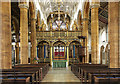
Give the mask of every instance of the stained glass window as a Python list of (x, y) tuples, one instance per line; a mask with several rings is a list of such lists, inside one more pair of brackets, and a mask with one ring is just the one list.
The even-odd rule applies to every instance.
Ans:
[(60, 30), (66, 30), (67, 28), (66, 29), (66, 24), (64, 22), (56, 20), (53, 24), (52, 28), (54, 29), (52, 30), (59, 30), (60, 27)]

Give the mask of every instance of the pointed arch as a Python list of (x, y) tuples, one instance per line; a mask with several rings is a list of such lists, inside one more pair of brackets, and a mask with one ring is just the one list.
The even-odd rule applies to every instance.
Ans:
[(54, 45), (58, 43), (62, 43), (60, 44), (66, 45), (65, 42), (61, 41), (57, 41), (52, 44)]

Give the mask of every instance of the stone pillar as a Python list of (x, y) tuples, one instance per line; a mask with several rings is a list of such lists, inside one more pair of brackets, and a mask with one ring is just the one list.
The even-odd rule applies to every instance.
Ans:
[(99, 62), (99, 23), (98, 14), (99, 4), (92, 4), (91, 7), (91, 49), (92, 63), (94, 64), (98, 64)]
[(86, 36), (85, 44), (86, 50), (85, 63), (89, 63), (89, 53), (88, 48), (89, 50), (88, 43), (88, 19), (85, 15), (82, 21), (83, 21), (83, 31), (82, 35), (85, 36)]
[(69, 65), (69, 46), (67, 44), (67, 65), (68, 63), (67, 68)]
[(119, 47), (118, 49), (119, 42), (118, 44), (119, 40), (118, 42), (119, 38), (118, 40), (119, 31), (118, 33), (119, 29), (119, 10), (118, 12), (119, 8), (119, 3), (117, 2), (109, 2), (108, 5), (108, 28), (109, 36), (110, 50), (110, 55), (109, 53), (110, 57), (110, 68), (119, 68)]
[(11, 69), (12, 67), (12, 55), (11, 50), (12, 52), (11, 37), (11, 3), (9, 2), (0, 2), (0, 69)]
[(21, 52), (20, 51), (21, 59), (21, 64), (27, 64), (28, 62), (28, 6), (24, 1), (23, 3), (19, 3), (20, 13), (20, 50)]
[[(33, 64), (34, 63), (33, 60), (37, 55), (36, 50), (36, 45), (37, 47), (36, 42), (37, 44), (36, 37), (36, 20), (37, 19), (33, 18), (31, 20), (31, 46), (32, 44), (31, 51), (31, 62), (29, 63)], [(36, 17), (34, 15), (31, 17)]]
[(53, 52), (52, 54), (53, 46), (50, 46), (50, 65), (53, 66), (52, 63), (52, 56)]
[[(120, 67), (120, 24), (119, 26), (119, 69)], [(120, 23), (120, 1), (119, 3), (119, 25)]]

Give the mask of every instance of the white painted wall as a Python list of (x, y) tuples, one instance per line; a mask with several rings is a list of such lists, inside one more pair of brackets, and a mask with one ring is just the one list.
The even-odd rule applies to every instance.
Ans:
[(89, 52), (91, 55), (91, 35), (92, 34), (88, 33), (88, 40)]
[[(108, 26), (104, 26), (99, 32), (99, 60), (100, 58), (100, 49), (102, 45), (106, 48), (106, 46), (108, 43)], [(88, 42), (89, 50), (89, 54), (91, 54), (91, 34), (89, 32), (88, 37)], [(100, 60), (99, 61), (100, 63)]]

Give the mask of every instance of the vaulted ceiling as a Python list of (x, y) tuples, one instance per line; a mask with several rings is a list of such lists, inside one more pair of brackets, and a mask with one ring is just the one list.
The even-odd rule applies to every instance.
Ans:
[[(75, 13), (77, 10), (79, 2), (73, 1), (74, 0), (69, 0), (69, 2), (62, 2), (61, 0), (60, 5), (60, 11), (62, 11), (66, 13), (70, 16), (71, 20), (73, 18)], [(41, 8), (41, 12), (42, 11), (45, 18), (46, 20), (47, 18), (51, 12), (58, 11), (58, 3), (56, 1), (52, 2), (49, 1), (51, 0), (45, 0), (44, 2), (42, 1), (39, 2)]]
[[(39, 1), (39, 3), (41, 8), (41, 12), (42, 11), (44, 16), (46, 19), (46, 21), (48, 17), (51, 12), (58, 11), (58, 5), (56, 1), (55, 3), (56, 0), (53, 1), (55, 2), (50, 2), (50, 0), (43, 0)], [(61, 7), (60, 5), (60, 11), (64, 11), (69, 14), (70, 19), (73, 19), (74, 15), (77, 10), (79, 4), (80, 3), (72, 0), (69, 0), (69, 2), (62, 2), (60, 3)], [(107, 25), (108, 23), (108, 2), (102, 2), (100, 3), (99, 14), (99, 23), (100, 29)], [(18, 3), (16, 2), (12, 2), (11, 10), (12, 16), (16, 17), (18, 20), (18, 22), (20, 18), (19, 14), (20, 16), (20, 11), (18, 5)], [(91, 23), (91, 12), (90, 10), (89, 17), (89, 32), (91, 32), (91, 25), (90, 27)]]

